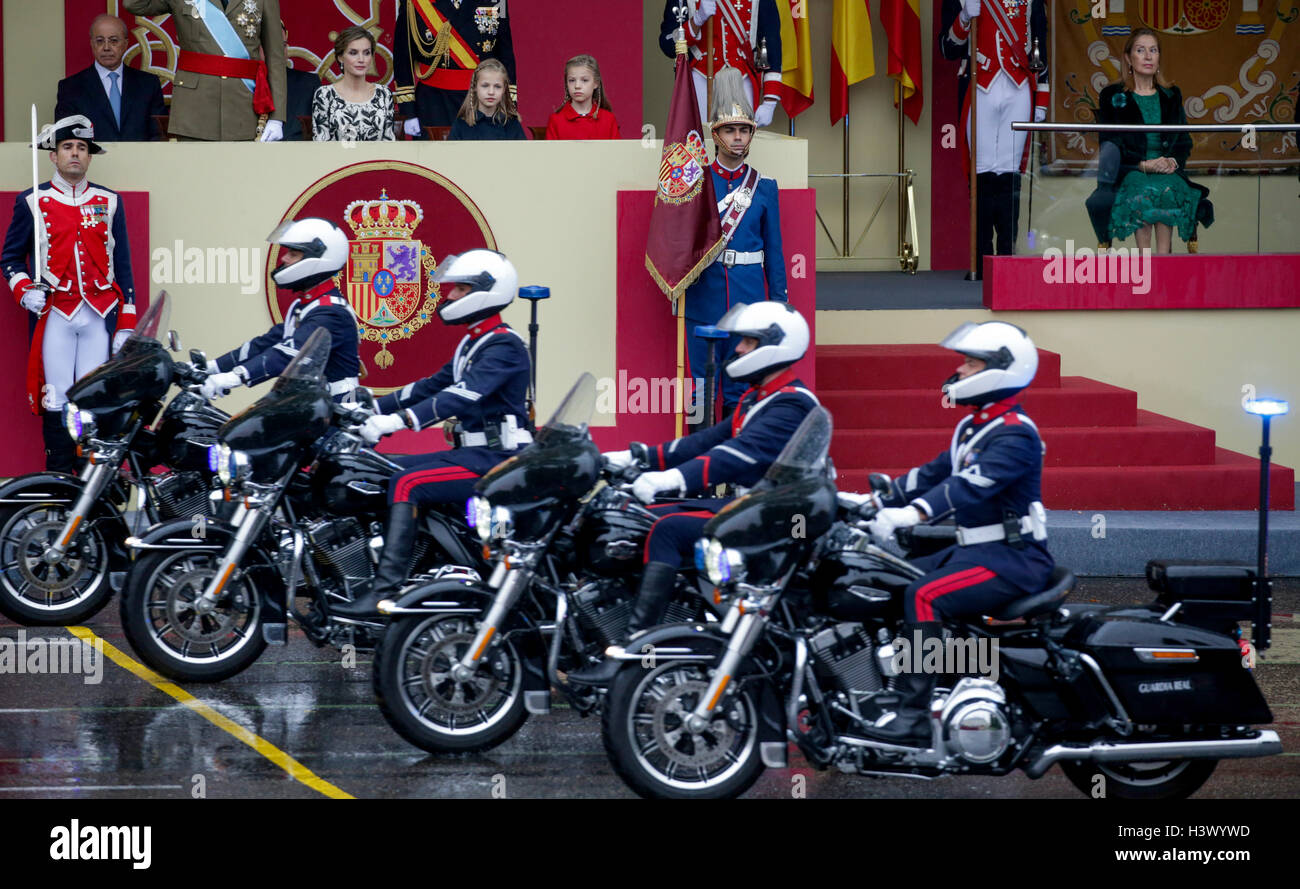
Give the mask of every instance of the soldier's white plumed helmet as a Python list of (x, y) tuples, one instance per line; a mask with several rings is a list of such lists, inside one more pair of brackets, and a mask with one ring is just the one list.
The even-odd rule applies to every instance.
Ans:
[(954, 374), (942, 386), (942, 391), (957, 404), (976, 405), (1000, 400), (1015, 394), (1030, 385), (1034, 378), (1038, 364), (1037, 348), (1025, 331), (1017, 326), (1000, 320), (980, 323), (967, 322), (958, 328), (940, 343), (942, 347), (985, 362), (987, 368), (963, 379)]
[(336, 224), (322, 218), (305, 218), (298, 220), (286, 220), (267, 236), (267, 242), (302, 252), (305, 256), (296, 262), (280, 264), (271, 274), (276, 286), (296, 291), (308, 290), (337, 274), (346, 264), (349, 248), (347, 236)]
[(755, 128), (754, 112), (750, 101), (745, 94), (746, 77), (737, 69), (727, 66), (715, 76), (710, 117), (710, 130), (715, 131), (726, 124), (740, 124)]
[(789, 367), (803, 357), (810, 343), (810, 332), (805, 319), (788, 302), (770, 300), (733, 306), (716, 325), (719, 329), (742, 336), (752, 337), (758, 340), (757, 346), (745, 355), (734, 354), (727, 360), (725, 367), (727, 375), (733, 379), (756, 384), (769, 374)]
[(484, 248), (476, 248), (460, 254), (447, 256), (439, 265), (434, 274), (434, 282), (438, 284), (468, 284), (472, 289), (463, 296), (453, 301), (445, 298), (438, 304), (437, 311), (442, 321), (449, 325), (473, 324), (500, 312), (514, 300), (518, 289), (518, 276), (515, 267), (502, 253)]

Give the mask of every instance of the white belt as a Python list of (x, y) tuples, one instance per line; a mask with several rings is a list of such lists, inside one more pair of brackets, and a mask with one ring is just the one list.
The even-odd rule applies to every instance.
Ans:
[[(956, 538), (958, 545), (966, 546), (999, 541), (1006, 539), (1006, 530), (1002, 522), (973, 528), (957, 527)], [(1046, 515), (1041, 503), (1037, 502), (1030, 505), (1031, 514), (1020, 518), (1019, 529), (1022, 537), (1042, 541), (1047, 539), (1046, 524)]]
[(765, 256), (765, 251), (744, 252), (732, 250), (723, 250), (716, 261), (727, 267), (739, 265), (763, 264)]
[[(460, 437), (461, 446), (480, 447), (487, 445), (487, 437), (485, 432), (461, 432)], [(514, 430), (512, 437), (514, 447), (504, 448), (508, 450), (512, 450), (524, 444), (532, 443), (533, 439), (531, 433), (526, 430)]]
[(356, 389), (359, 384), (359, 378), (355, 376), (334, 381), (328, 384), (329, 391), (332, 396), (349, 393)]

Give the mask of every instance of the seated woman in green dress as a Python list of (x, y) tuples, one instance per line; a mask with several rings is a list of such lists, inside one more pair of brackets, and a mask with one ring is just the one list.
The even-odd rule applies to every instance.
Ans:
[[(1101, 133), (1100, 143), (1114, 142), (1121, 152), (1118, 188), (1110, 218), (1110, 237), (1122, 240), (1135, 233), (1138, 248), (1150, 248), (1154, 228), (1156, 253), (1170, 253), (1174, 227), (1193, 253), (1197, 223), (1210, 226), (1214, 212), (1205, 187), (1188, 180), (1185, 166), (1193, 144), (1188, 133), (1148, 132)], [(1098, 123), (1133, 124), (1186, 124), (1179, 87), (1163, 83), (1159, 68), (1160, 50), (1158, 35), (1149, 28), (1135, 29), (1126, 43), (1123, 55), (1124, 82), (1107, 86), (1099, 96)]]

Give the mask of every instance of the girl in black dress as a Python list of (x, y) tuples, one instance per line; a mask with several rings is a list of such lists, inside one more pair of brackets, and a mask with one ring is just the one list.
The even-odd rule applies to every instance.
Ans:
[(494, 59), (488, 59), (480, 63), (475, 70), (471, 84), (457, 119), (451, 129), (448, 140), (523, 140), (527, 138), (520, 121), (515, 103), (510, 93), (509, 79), (504, 64)]

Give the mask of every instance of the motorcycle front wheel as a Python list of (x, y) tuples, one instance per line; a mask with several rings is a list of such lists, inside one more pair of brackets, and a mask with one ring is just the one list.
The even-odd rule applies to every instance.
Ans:
[(1061, 761), (1060, 765), (1063, 772), (1078, 789), (1087, 795), (1100, 798), (1159, 800), (1178, 800), (1187, 798), (1201, 787), (1217, 767), (1217, 760), (1183, 760), (1152, 762), (1111, 762)]
[(23, 625), (62, 626), (84, 622), (105, 606), (112, 594), (109, 551), (99, 528), (94, 522), (84, 524), (60, 560), (47, 562), (46, 555), (61, 533), (70, 511), (68, 504), (33, 504), (0, 511), (0, 612)]
[(522, 687), (524, 663), (508, 641), (480, 661), (476, 673), (466, 682), (452, 677), (452, 666), (462, 659), (475, 639), (477, 624), (471, 615), (406, 615), (391, 622), (375, 652), (372, 668), (374, 689), (380, 710), (392, 728), (411, 744), (433, 753), (482, 751), (496, 746), (515, 734), (527, 718)]
[(126, 578), (120, 604), (122, 627), (129, 642), (142, 661), (163, 675), (176, 680), (202, 682), (219, 681), (241, 672), (258, 658), (267, 645), (262, 633), (262, 597), (243, 571), (235, 571), (225, 585), (214, 611), (201, 615), (194, 606), (215, 573), (223, 554), (216, 550), (153, 550), (137, 558)]
[(750, 788), (764, 769), (760, 754), (758, 709), (748, 689), (739, 689), (714, 712), (712, 721), (699, 733), (692, 732), (685, 722), (711, 684), (706, 665), (687, 662), (669, 662), (649, 669), (632, 660), (616, 676), (610, 686), (602, 715), (602, 740), (614, 770), (636, 793), (647, 798), (693, 798), (714, 799), (738, 797)]

